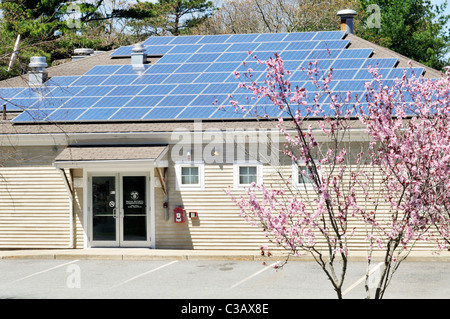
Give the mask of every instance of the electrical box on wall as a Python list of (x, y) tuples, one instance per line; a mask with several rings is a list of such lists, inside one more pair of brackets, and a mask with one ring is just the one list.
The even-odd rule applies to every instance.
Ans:
[(189, 212), (189, 218), (194, 219), (198, 219), (198, 213), (196, 212)]
[(180, 206), (174, 209), (174, 222), (177, 223), (184, 223), (185, 221), (185, 209), (184, 209)]

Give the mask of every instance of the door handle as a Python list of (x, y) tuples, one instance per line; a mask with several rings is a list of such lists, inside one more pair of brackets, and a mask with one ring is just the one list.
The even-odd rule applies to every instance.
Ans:
[(117, 213), (117, 208), (113, 208), (112, 213), (113, 211), (113, 218), (116, 219), (118, 218)]

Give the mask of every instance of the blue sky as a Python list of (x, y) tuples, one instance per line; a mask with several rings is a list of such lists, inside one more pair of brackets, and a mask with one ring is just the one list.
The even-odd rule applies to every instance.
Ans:
[[(431, 0), (431, 3), (434, 4), (442, 4), (446, 1), (444, 0)], [(450, 5), (449, 1), (447, 1), (448, 5), (447, 4), (446, 12), (444, 13), (449, 14), (450, 14)], [(447, 55), (448, 58), (450, 58), (450, 51)], [(448, 23), (450, 24), (450, 22)], [(449, 26), (450, 29), (450, 25)]]

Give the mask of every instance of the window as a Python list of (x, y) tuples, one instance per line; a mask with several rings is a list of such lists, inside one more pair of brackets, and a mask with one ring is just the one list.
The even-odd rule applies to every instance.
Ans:
[(249, 187), (254, 183), (260, 185), (262, 182), (262, 164), (258, 162), (245, 162), (241, 163), (234, 163), (234, 189), (240, 188)]
[(199, 182), (199, 168), (197, 167), (181, 167), (181, 184), (184, 185), (189, 185), (198, 184)]
[(240, 166), (239, 169), (239, 184), (246, 184), (244, 185), (252, 184), (253, 182), (257, 183), (257, 167), (255, 166)]
[(177, 184), (177, 190), (186, 190), (190, 189), (203, 190), (204, 188), (204, 163), (175, 163), (175, 169)]
[(307, 188), (308, 189), (313, 187), (313, 182), (311, 179), (310, 175), (310, 171), (307, 166), (303, 163), (294, 162), (293, 165), (292, 176), (292, 180), (293, 186), (299, 189), (303, 189)]
[(310, 178), (310, 174), (311, 174), (307, 166), (303, 166), (299, 165), (298, 168), (297, 180), (299, 185), (306, 184), (312, 184), (312, 180)]

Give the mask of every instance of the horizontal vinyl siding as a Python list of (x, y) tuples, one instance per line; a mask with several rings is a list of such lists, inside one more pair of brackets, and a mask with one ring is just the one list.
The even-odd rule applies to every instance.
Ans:
[[(176, 191), (175, 172), (173, 166), (169, 170), (169, 189), (170, 217), (166, 221), (161, 213), (156, 215), (156, 248), (201, 249), (230, 249), (253, 250), (258, 249), (263, 245), (268, 245), (272, 249), (278, 249), (275, 245), (269, 243), (262, 230), (252, 226), (241, 217), (239, 209), (231, 200), (231, 196), (225, 194), (224, 189), (230, 186), (232, 195), (236, 196), (245, 195), (245, 190), (233, 190), (233, 165), (205, 165), (205, 181), (204, 190)], [(356, 219), (348, 218), (348, 230), (356, 229), (355, 233), (348, 240), (350, 250), (363, 251), (367, 250), (367, 229), (362, 222)], [(267, 185), (271, 185), (276, 189), (281, 186), (279, 172), (286, 178), (292, 176), (292, 165), (287, 165), (282, 167), (275, 168), (270, 166), (263, 166), (263, 182)], [(173, 219), (173, 209), (179, 205), (183, 206), (187, 212), (192, 211), (198, 212), (199, 220), (190, 220), (186, 215), (186, 224), (174, 224)], [(377, 216), (383, 216), (389, 221), (389, 208), (387, 204), (380, 204), (377, 210)], [(434, 244), (420, 243), (415, 248), (430, 250)], [(162, 207), (162, 192), (156, 195), (156, 207)], [(320, 240), (320, 234), (317, 241), (318, 247), (325, 247), (324, 242)], [(380, 181), (381, 176), (376, 176), (375, 185)], [(357, 191), (357, 196), (363, 196), (362, 191)], [(367, 209), (374, 205), (367, 203)]]
[(59, 171), (52, 167), (11, 167), (9, 168), (0, 168), (0, 248), (67, 248), (70, 243), (70, 201), (68, 192), (65, 186), (63, 178)]
[[(169, 186), (170, 217), (168, 222), (157, 216), (156, 232), (157, 248), (204, 249), (237, 249), (250, 250), (257, 249), (267, 242), (261, 230), (250, 225), (240, 216), (239, 210), (224, 191), (228, 186), (233, 187), (233, 165), (205, 165), (205, 189), (201, 191), (192, 190), (176, 192), (175, 171), (172, 166), (169, 171)], [(173, 219), (173, 209), (181, 204), (187, 212), (196, 211), (199, 216), (198, 220), (187, 219), (185, 224), (174, 224)]]

